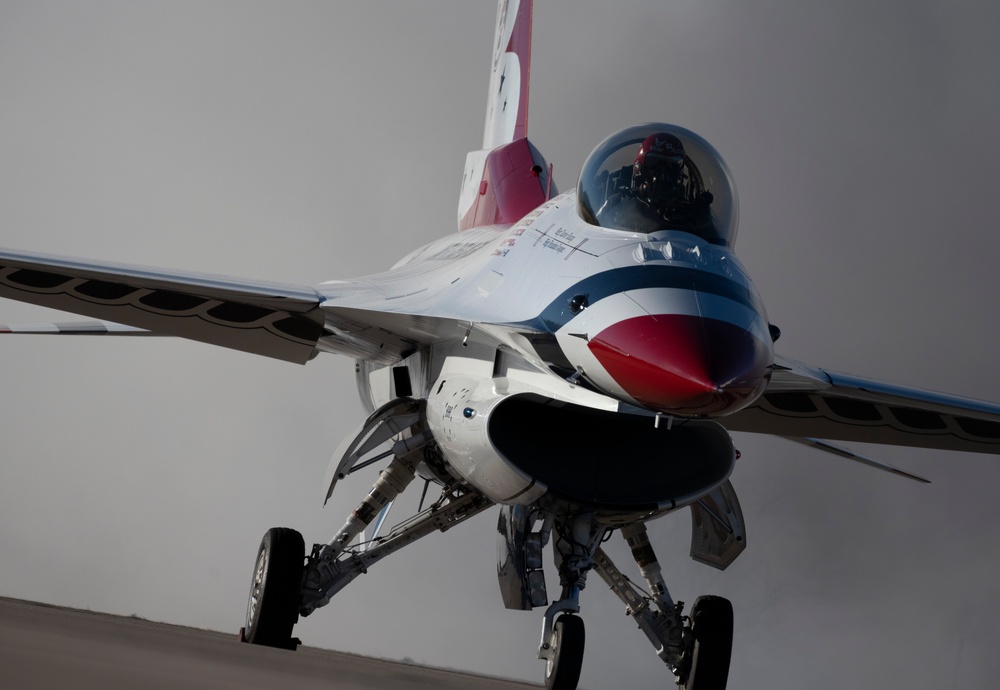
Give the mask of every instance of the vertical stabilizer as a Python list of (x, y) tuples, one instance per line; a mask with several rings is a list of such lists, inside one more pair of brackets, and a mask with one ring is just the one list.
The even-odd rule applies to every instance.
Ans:
[(483, 144), (482, 149), (487, 150), (527, 137), (528, 89), (530, 70), (531, 29), (533, 0), (499, 0), (491, 64), (491, 72)]
[(538, 152), (527, 140), (527, 125), (533, 0), (500, 0), (491, 59), (491, 72), (482, 150), (470, 152), (467, 156), (458, 209), (459, 230), (487, 225), (514, 223), (555, 193), (549, 179), (549, 169)]

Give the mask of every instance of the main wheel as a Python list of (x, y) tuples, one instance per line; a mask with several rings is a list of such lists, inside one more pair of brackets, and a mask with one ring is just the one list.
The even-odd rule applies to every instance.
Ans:
[(253, 644), (275, 647), (294, 649), (291, 637), (292, 629), (298, 618), (304, 566), (304, 541), (300, 533), (290, 528), (272, 528), (264, 535), (258, 551), (248, 602), (244, 639)]
[(694, 636), (694, 643), (691, 669), (684, 686), (685, 690), (726, 690), (732, 648), (733, 628), (733, 610), (731, 602), (723, 597), (713, 596), (703, 596), (696, 600), (691, 610), (691, 631)]
[(551, 655), (546, 664), (545, 687), (550, 690), (575, 690), (581, 673), (585, 642), (585, 632), (583, 620), (577, 616), (564, 614), (556, 620), (550, 640)]

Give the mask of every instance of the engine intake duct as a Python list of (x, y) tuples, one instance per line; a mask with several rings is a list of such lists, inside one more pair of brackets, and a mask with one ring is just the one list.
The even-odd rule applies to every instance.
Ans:
[(496, 449), (512, 464), (563, 498), (591, 505), (604, 510), (669, 509), (686, 505), (726, 480), (734, 468), (735, 454), (730, 436), (719, 424), (706, 421), (687, 420), (656, 426), (650, 417), (608, 412), (553, 400), (534, 394), (520, 394), (508, 397), (499, 404), (489, 418), (489, 437)]

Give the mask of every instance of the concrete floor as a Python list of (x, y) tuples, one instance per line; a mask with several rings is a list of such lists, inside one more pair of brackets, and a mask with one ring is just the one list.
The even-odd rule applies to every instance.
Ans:
[(167, 689), (226, 688), (256, 689), (273, 688), (356, 690), (373, 688), (459, 690), (521, 690), (536, 686), (305, 647), (293, 652), (238, 643), (235, 635), (16, 600), (0, 597), (0, 687), (21, 690), (62, 687), (106, 689), (125, 688)]

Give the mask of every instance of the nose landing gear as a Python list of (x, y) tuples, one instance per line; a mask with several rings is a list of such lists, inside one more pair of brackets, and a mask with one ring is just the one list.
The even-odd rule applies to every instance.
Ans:
[(581, 514), (569, 520), (555, 519), (556, 538), (553, 543), (554, 556), (559, 574), (561, 589), (561, 598), (548, 607), (543, 617), (543, 630), (537, 657), (546, 661), (545, 686), (550, 690), (574, 690), (578, 683), (582, 667), (585, 642), (585, 632), (583, 620), (577, 615), (580, 611), (579, 600), (580, 591), (585, 587), (588, 572), (594, 567), (594, 556), (605, 530), (591, 514)]

